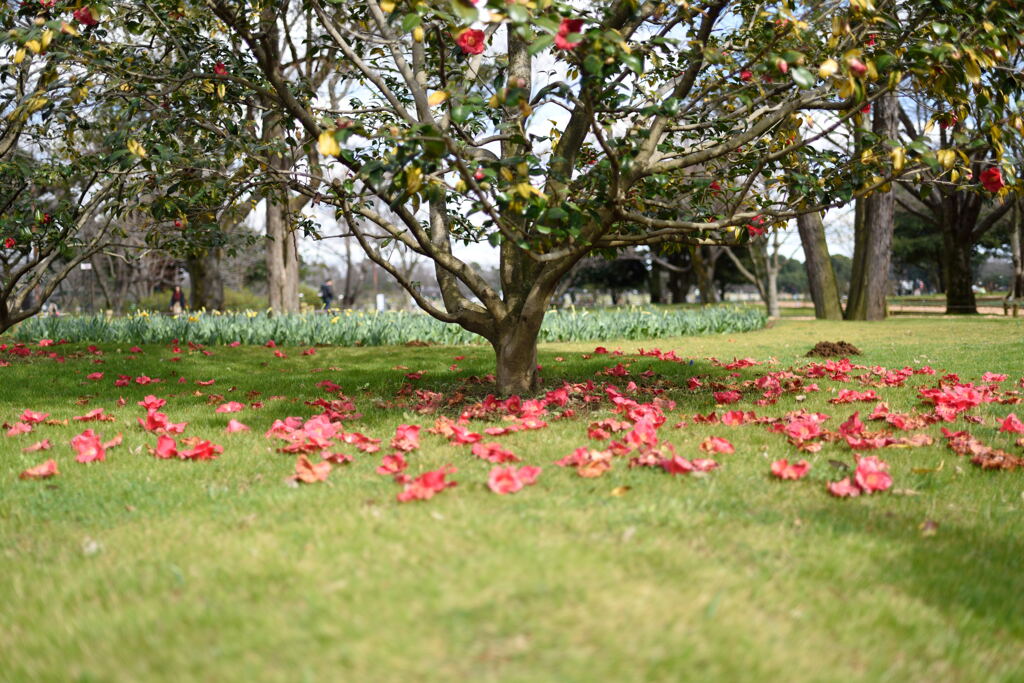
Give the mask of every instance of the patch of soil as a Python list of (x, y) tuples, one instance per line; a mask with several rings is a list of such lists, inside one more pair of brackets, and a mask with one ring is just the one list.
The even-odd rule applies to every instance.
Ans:
[(409, 347), (426, 347), (431, 345), (429, 343), (421, 340), (412, 340), (405, 343), (404, 346)]
[(821, 341), (816, 344), (806, 355), (808, 357), (846, 357), (856, 355), (860, 355), (861, 351), (855, 346), (845, 341), (839, 341), (835, 342)]

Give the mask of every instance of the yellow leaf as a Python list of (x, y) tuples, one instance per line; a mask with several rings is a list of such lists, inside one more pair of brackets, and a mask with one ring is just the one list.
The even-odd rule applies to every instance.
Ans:
[(390, 13), (394, 11), (396, 3), (392, 0), (381, 0), (380, 7), (382, 11), (386, 13)]
[(500, 106), (500, 101), (496, 93), (489, 99), (488, 106), (492, 108), (496, 108)]
[(24, 59), (26, 55), (26, 52), (24, 48), (20, 48), (15, 54), (12, 61), (16, 64), (20, 64)]
[(428, 106), (435, 106), (440, 104), (445, 101), (448, 97), (448, 93), (444, 91), (434, 91), (428, 98)]
[(54, 35), (52, 30), (48, 29), (42, 33), (41, 40), (41, 46), (43, 50), (46, 50), (51, 42)]
[(853, 95), (855, 88), (855, 83), (852, 77), (850, 77), (838, 84), (838, 93), (841, 98), (846, 99)]
[(325, 130), (319, 135), (318, 142), (318, 151), (323, 156), (339, 156), (341, 151), (339, 144), (335, 138), (333, 130)]
[(901, 172), (905, 165), (905, 151), (903, 147), (897, 147), (890, 152), (890, 158), (891, 156), (893, 170), (897, 173)]
[(541, 198), (546, 198), (546, 196), (541, 192), (528, 183), (524, 182), (515, 185), (515, 189), (518, 194), (525, 199), (529, 198), (531, 195), (535, 195)]
[(40, 42), (36, 40), (30, 40), (25, 42), (25, 48), (26, 48), (35, 54), (38, 54), (42, 48)]
[(968, 80), (972, 84), (976, 84), (980, 83), (981, 72), (977, 63), (972, 59), (967, 59), (965, 62), (965, 70)]
[(78, 31), (72, 25), (62, 21), (61, 24), (61, 32), (71, 36), (76, 37), (79, 35)]
[(823, 79), (827, 79), (837, 72), (839, 65), (834, 59), (826, 59), (819, 67), (819, 77)]
[(951, 149), (941, 149), (937, 151), (936, 156), (938, 161), (945, 169), (951, 169), (956, 159), (956, 152)]
[(424, 41), (424, 31), (422, 27), (417, 26), (413, 31), (413, 37), (414, 41), (418, 43)]
[(43, 107), (47, 104), (49, 100), (44, 97), (34, 97), (27, 101), (28, 112), (31, 113), (37, 111)]
[(513, 180), (513, 173), (507, 167), (503, 167), (499, 170), (503, 179), (509, 182)]
[(128, 151), (137, 156), (141, 158), (146, 158), (147, 153), (144, 147), (137, 141), (133, 139), (129, 139), (127, 143), (127, 147)]
[(625, 496), (627, 492), (631, 490), (631, 486), (619, 486), (611, 489), (610, 495), (614, 497), (620, 497)]
[(226, 93), (226, 85), (223, 83), (219, 83), (216, 90), (218, 98), (223, 99)]
[(406, 188), (409, 194), (413, 194), (417, 192), (422, 185), (422, 170), (417, 167), (412, 167), (406, 173)]

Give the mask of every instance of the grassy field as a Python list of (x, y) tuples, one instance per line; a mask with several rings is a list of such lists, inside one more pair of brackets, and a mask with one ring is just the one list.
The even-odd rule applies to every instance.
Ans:
[[(914, 375), (906, 387), (877, 389), (893, 410), (923, 409), (915, 388), (934, 384), (946, 370), (976, 383), (985, 371), (1008, 373), (1007, 392), (1024, 373), (1024, 322), (1010, 320), (903, 319), (873, 324), (783, 321), (757, 333), (602, 344), (627, 356), (593, 355), (594, 343), (543, 345), (540, 356), (549, 389), (566, 380), (659, 385), (679, 404), (658, 434), (691, 458), (707, 435), (726, 436), (737, 448), (708, 476), (677, 476), (620, 462), (601, 478), (585, 479), (552, 463), (587, 442), (588, 423), (612, 415), (609, 403), (544, 428), (497, 439), (542, 472), (537, 484), (505, 497), (485, 488), (490, 465), (425, 430), (436, 418), (394, 403), (408, 371), (426, 371), (415, 387), (476, 399), (488, 389), (461, 380), (492, 371), (492, 358), (485, 347), (320, 349), (309, 357), (294, 348), (215, 347), (210, 355), (154, 345), (132, 355), (125, 346), (101, 345), (102, 357), (77, 344), (43, 348), (66, 358), (0, 356), (0, 419), (12, 425), (26, 408), (64, 420), (101, 406), (115, 421), (37, 426), (33, 433), (0, 439), (0, 678), (13, 681), (486, 680), (1024, 680), (1024, 471), (984, 472), (946, 448), (935, 424), (923, 430), (937, 439), (932, 447), (882, 449), (898, 491), (851, 499), (831, 498), (824, 485), (839, 476), (828, 460), (853, 461), (845, 443), (802, 455), (781, 436), (755, 425), (692, 424), (692, 414), (717, 410), (709, 390), (686, 391), (687, 378), (731, 380), (709, 357), (777, 359), (780, 365), (740, 368), (739, 381), (808, 361), (801, 356), (817, 341), (844, 339), (865, 351), (856, 362), (893, 367), (932, 365), (940, 375)], [(365, 416), (345, 426), (384, 440), (382, 452), (370, 456), (342, 447), (356, 462), (335, 467), (326, 482), (298, 487), (287, 484), (296, 460), (262, 435), (277, 417), (314, 415), (323, 379), (338, 383)], [(398, 503), (396, 483), (374, 472), (398, 423), (423, 424), (422, 447), (408, 456), (413, 475), (451, 462), (458, 486), (424, 502)], [(147, 393), (166, 398), (169, 418), (225, 447), (220, 459), (202, 462), (155, 459), (146, 451), (157, 439), (135, 424)], [(826, 380), (801, 403), (790, 393), (768, 408), (753, 405), (751, 392), (734, 407), (774, 416), (802, 407), (830, 414), (829, 429), (874, 404), (829, 405), (836, 389), (863, 387)], [(973, 411), (985, 424), (954, 422), (989, 444), (1022, 454), (994, 420), (1022, 407), (988, 402)], [(125, 438), (102, 463), (78, 464), (68, 441), (86, 427)], [(782, 483), (768, 476), (771, 461), (796, 455), (813, 463), (806, 480)], [(50, 480), (22, 481), (17, 474), (49, 457), (57, 460), (61, 473)], [(695, 360), (691, 365), (630, 355), (652, 345)], [(217, 415), (220, 401), (263, 402), (262, 408)], [(117, 375), (160, 377), (164, 383), (115, 387)], [(630, 379), (594, 375), (619, 361), (630, 362)], [(231, 417), (252, 426), (252, 432), (224, 434)], [(48, 453), (21, 451), (42, 437), (54, 442)]]

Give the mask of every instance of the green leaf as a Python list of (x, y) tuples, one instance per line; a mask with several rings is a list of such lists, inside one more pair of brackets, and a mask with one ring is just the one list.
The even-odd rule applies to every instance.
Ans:
[(409, 13), (403, 18), (402, 29), (404, 32), (408, 32), (421, 24), (421, 17), (415, 13)]
[(813, 87), (816, 81), (815, 75), (807, 69), (803, 67), (798, 67), (790, 70), (791, 79), (801, 88), (806, 89)]
[(532, 42), (528, 48), (528, 53), (531, 55), (535, 55), (547, 48), (554, 42), (554, 36), (548, 34), (544, 34)]
[(463, 2), (462, 0), (451, 0), (450, 4), (455, 14), (459, 16), (465, 23), (471, 23), (477, 20), (479, 15), (476, 8)]
[(527, 8), (517, 3), (508, 6), (508, 13), (513, 22), (520, 23), (524, 23), (529, 21), (530, 15)]
[(594, 54), (590, 54), (585, 58), (583, 66), (586, 72), (590, 74), (599, 74), (601, 71), (603, 66), (603, 62), (601, 58)]
[(620, 57), (623, 63), (635, 73), (638, 75), (642, 75), (644, 70), (642, 58), (635, 56), (637, 55), (623, 53)]
[(454, 122), (461, 124), (467, 120), (472, 110), (463, 105), (457, 105), (451, 108), (451, 117)]

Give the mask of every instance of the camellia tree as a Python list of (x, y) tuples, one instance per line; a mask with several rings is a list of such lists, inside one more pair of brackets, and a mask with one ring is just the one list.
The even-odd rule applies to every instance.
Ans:
[[(541, 0), (335, 1), (156, 0), (148, 3), (106, 3), (104, 19), (115, 22), (131, 15), (131, 31), (150, 42), (126, 41), (111, 54), (148, 57), (136, 78), (168, 83), (168, 97), (215, 77), (219, 105), (189, 111), (182, 124), (203, 126), (273, 183), (334, 210), (334, 214), (375, 263), (393, 275), (426, 312), (486, 337), (496, 352), (498, 389), (502, 394), (525, 393), (536, 387), (536, 341), (545, 311), (561, 279), (585, 256), (641, 246), (745, 244), (751, 231), (779, 228), (793, 217), (839, 205), (886, 188), (895, 176), (921, 172), (941, 161), (927, 140), (905, 148), (897, 138), (864, 129), (855, 153), (828, 142), (829, 134), (855, 119), (866, 104), (881, 102), (908, 81), (928, 90), (937, 66), (954, 81), (970, 84), (976, 73), (1005, 67), (1020, 48), (1021, 11), (1013, 1), (981, 6), (962, 0), (931, 2), (753, 2), (742, 0), (667, 3), (636, 0), (575, 4)], [(433, 263), (442, 300), (430, 300), (386, 258), (395, 241)], [(500, 286), (494, 287), (458, 253), (457, 244), (491, 243), (500, 255)], [(225, 65), (214, 72), (151, 56), (184, 41), (190, 54), (211, 55)], [(344, 94), (333, 90), (339, 79), (291, 77), (296, 58), (331, 62), (346, 82)], [(979, 29), (961, 33), (955, 51), (929, 29), (936, 20), (951, 18)], [(263, 133), (269, 119), (297, 164), (273, 164), (274, 142)], [(301, 28), (288, 29), (291, 16), (304, 17)]]
[[(827, 143), (826, 135), (853, 118), (869, 103), (886, 101), (907, 78), (926, 90), (937, 66), (954, 81), (973, 82), (979, 72), (1006, 66), (1020, 48), (1021, 11), (1014, 3), (918, 2), (755, 2), (719, 0), (703, 3), (619, 2), (572, 5), (550, 1), (350, 2), (306, 1), (319, 25), (317, 50), (331, 52), (359, 84), (337, 109), (326, 109), (323, 94), (284, 79), (276, 25), (289, 3), (205, 2), (257, 66), (283, 120), (299, 128), (325, 159), (319, 173), (289, 176), (290, 187), (333, 206), (372, 260), (396, 276), (426, 312), (482, 335), (495, 349), (500, 393), (528, 392), (536, 383), (536, 339), (553, 291), (572, 266), (591, 252), (674, 242), (736, 244), (749, 240), (748, 227), (767, 227), (886, 188), (895, 175), (917, 172), (940, 161), (929, 145), (905, 149), (898, 140), (866, 129), (854, 156)], [(429, 301), (381, 255), (381, 244), (360, 227), (365, 220), (434, 262), (443, 302)], [(455, 243), (487, 240), (500, 251), (501, 288), (493, 288), (452, 249)], [(944, 49), (931, 24), (952, 15), (958, 24), (975, 21), (979, 30), (962, 32), (956, 52)], [(801, 135), (807, 118), (829, 111), (831, 124)], [(796, 178), (785, 170), (798, 162), (805, 172)], [(373, 208), (378, 200), (389, 206), (386, 216)]]

